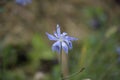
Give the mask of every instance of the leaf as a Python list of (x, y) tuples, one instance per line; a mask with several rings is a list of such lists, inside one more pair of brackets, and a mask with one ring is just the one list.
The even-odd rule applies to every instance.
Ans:
[(117, 32), (117, 27), (113, 26), (114, 27), (109, 28), (105, 35), (108, 39), (110, 37)]

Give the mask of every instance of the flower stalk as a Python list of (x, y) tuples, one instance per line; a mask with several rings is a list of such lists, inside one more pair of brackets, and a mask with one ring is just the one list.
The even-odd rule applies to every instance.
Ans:
[(62, 64), (62, 53), (63, 55), (62, 50), (61, 48), (60, 55), (60, 60), (59, 58), (60, 62), (60, 80), (64, 80), (69, 79), (81, 73), (85, 68), (84, 67), (79, 70), (79, 71), (65, 77), (63, 77), (63, 73)]
[(60, 74), (61, 80), (64, 80), (63, 75), (62, 64), (62, 50), (61, 48), (60, 55)]
[(69, 79), (81, 73), (85, 68), (84, 67), (82, 68), (78, 71), (72, 74), (65, 77), (63, 75), (63, 71), (62, 67), (63, 69), (62, 64), (62, 57), (63, 53), (62, 52), (62, 47), (59, 55), (60, 55), (59, 62), (60, 60), (60, 80), (64, 80)]

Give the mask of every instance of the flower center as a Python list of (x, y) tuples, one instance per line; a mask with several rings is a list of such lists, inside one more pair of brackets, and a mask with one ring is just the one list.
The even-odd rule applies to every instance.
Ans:
[(60, 37), (59, 40), (61, 42), (65, 41), (64, 40), (63, 37)]

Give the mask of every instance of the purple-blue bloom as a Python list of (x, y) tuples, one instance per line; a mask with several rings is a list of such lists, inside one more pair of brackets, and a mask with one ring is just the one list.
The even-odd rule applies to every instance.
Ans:
[(21, 5), (24, 6), (30, 3), (32, 3), (32, 0), (16, 0), (16, 3)]
[(62, 49), (66, 52), (64, 53), (68, 53), (68, 50), (72, 49), (72, 41), (78, 40), (78, 39), (73, 37), (67, 36), (67, 34), (68, 33), (64, 32), (61, 34), (60, 26), (57, 24), (57, 28), (55, 32), (54, 31), (54, 35), (52, 35), (48, 33), (45, 34), (47, 35), (49, 40), (56, 41), (52, 46), (52, 50), (57, 52), (60, 53)]

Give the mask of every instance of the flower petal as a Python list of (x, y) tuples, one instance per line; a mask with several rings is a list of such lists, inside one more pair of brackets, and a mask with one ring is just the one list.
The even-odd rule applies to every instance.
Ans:
[(64, 42), (62, 42), (62, 49), (66, 52), (64, 53), (68, 53), (68, 47), (66, 43)]
[(71, 48), (72, 50), (72, 42), (68, 40), (65, 40), (65, 41), (67, 44), (70, 50)]
[(59, 37), (61, 34), (60, 27), (57, 23), (57, 33)]
[(59, 38), (58, 37), (58, 36), (56, 32), (54, 32), (55, 37)]
[(68, 33), (64, 32), (60, 35), (62, 36), (66, 36), (67, 34)]
[(52, 50), (57, 52), (60, 53), (61, 49), (61, 43), (62, 42), (59, 41), (55, 42), (52, 46)]
[(58, 39), (56, 37), (48, 33), (45, 34), (48, 36), (49, 40), (53, 40), (56, 41)]
[(68, 36), (64, 37), (68, 40), (73, 41), (79, 40), (78, 39), (73, 37)]

